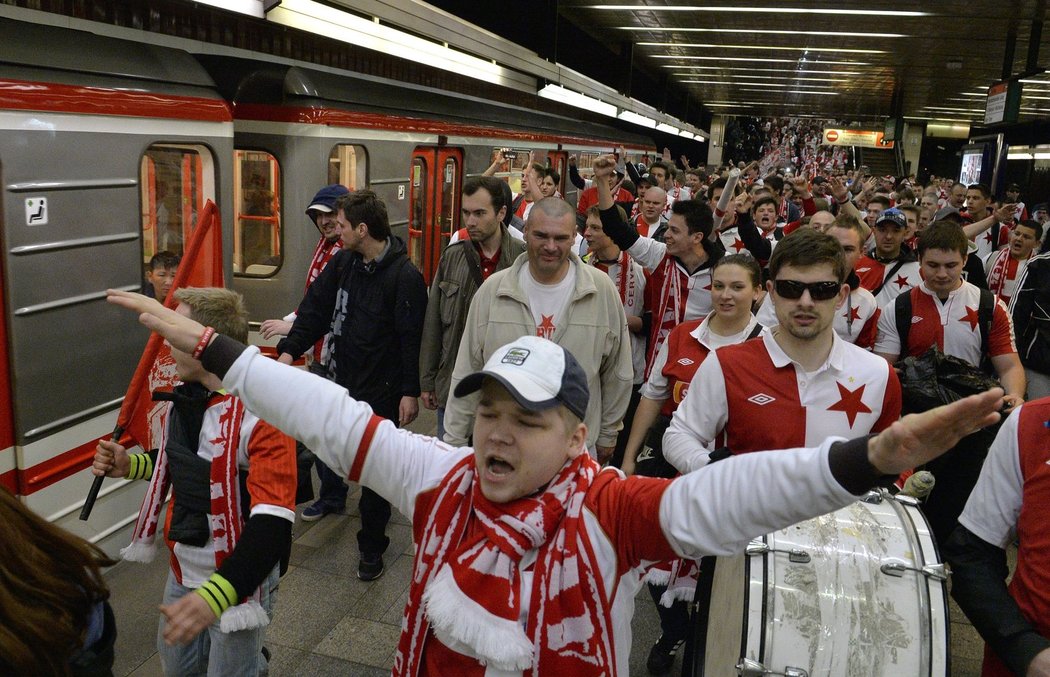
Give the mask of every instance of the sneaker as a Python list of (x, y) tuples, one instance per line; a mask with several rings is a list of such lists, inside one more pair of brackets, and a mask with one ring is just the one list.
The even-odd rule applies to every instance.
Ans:
[(303, 521), (308, 522), (316, 521), (328, 514), (337, 511), (321, 501), (317, 501), (312, 504), (303, 510), (300, 516)]
[(372, 581), (377, 579), (382, 576), (385, 570), (383, 560), (381, 555), (365, 555), (363, 554), (359, 561), (357, 577), (363, 581)]
[(647, 670), (652, 675), (663, 675), (669, 673), (674, 664), (676, 651), (684, 644), (684, 638), (676, 641), (665, 640), (664, 634), (661, 636), (650, 651), (647, 660)]

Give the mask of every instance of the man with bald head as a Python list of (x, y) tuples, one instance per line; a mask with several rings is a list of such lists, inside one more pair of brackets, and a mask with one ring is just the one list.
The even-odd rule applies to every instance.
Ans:
[(634, 374), (626, 316), (617, 288), (607, 274), (582, 262), (572, 251), (576, 229), (575, 209), (562, 199), (549, 197), (535, 203), (525, 227), (526, 252), (507, 269), (492, 274), (478, 290), (470, 306), (451, 381), (452, 395), (445, 406), (445, 441), (455, 446), (465, 446), (473, 426), (476, 396), (456, 397), (456, 385), (466, 376), (479, 370), (498, 348), (527, 334), (549, 339), (570, 351), (584, 368), (592, 398), (586, 412), (587, 448), (603, 462), (612, 455), (633, 386)]
[(636, 230), (640, 236), (652, 238), (659, 241), (663, 241), (663, 234), (667, 226), (667, 220), (664, 216), (664, 209), (667, 202), (667, 192), (662, 188), (654, 186), (646, 190), (639, 198), (639, 213), (635, 223)]
[(835, 215), (826, 210), (820, 210), (810, 216), (808, 225), (821, 232), (826, 232), (835, 221)]

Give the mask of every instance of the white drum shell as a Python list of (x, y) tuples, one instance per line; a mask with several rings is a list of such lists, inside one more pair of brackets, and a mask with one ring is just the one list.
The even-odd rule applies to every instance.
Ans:
[[(755, 542), (752, 552), (768, 545), (769, 552), (718, 559), (712, 593), (704, 677), (740, 674), (736, 667), (742, 656), (762, 664), (770, 673), (836, 677), (849, 675), (939, 677), (947, 673), (948, 629), (945, 582), (921, 573), (924, 566), (940, 564), (926, 520), (915, 505), (883, 495), (874, 503), (860, 501), (838, 511), (770, 534)], [(898, 577), (882, 571), (885, 564), (898, 564)], [(791, 550), (808, 554), (808, 562), (796, 561), (805, 557), (791, 556)]]

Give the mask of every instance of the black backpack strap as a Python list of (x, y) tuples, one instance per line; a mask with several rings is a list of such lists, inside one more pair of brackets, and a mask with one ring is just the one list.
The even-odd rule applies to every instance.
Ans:
[(882, 282), (875, 289), (871, 290), (873, 296), (877, 297), (891, 277), (900, 270), (904, 263), (904, 260), (898, 259), (890, 270), (885, 274)]
[(912, 306), (911, 289), (896, 298), (894, 302), (895, 324), (899, 336), (901, 349), (898, 358), (901, 359), (908, 356), (908, 341), (911, 323), (912, 323)]
[(990, 361), (989, 346), (989, 338), (994, 315), (996, 300), (995, 294), (986, 289), (979, 289), (980, 293), (980, 297), (978, 309), (978, 318), (981, 335), (981, 344), (982, 366), (985, 362)]
[(753, 330), (749, 334), (745, 340), (749, 340), (757, 337), (761, 335), (762, 331), (764, 330), (764, 326), (757, 322)]

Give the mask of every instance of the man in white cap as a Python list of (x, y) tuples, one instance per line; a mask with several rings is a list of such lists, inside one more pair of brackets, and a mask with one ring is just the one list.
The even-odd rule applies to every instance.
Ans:
[(587, 677), (627, 675), (634, 599), (646, 568), (656, 560), (740, 553), (753, 537), (850, 504), (874, 484), (892, 480), (900, 471), (920, 464), (956, 442), (964, 431), (998, 420), (999, 388), (899, 422), (876, 436), (845, 442), (832, 438), (817, 448), (736, 457), (673, 480), (624, 476), (617, 469), (602, 469), (584, 449), (588, 426), (581, 421), (588, 407), (587, 379), (576, 359), (560, 346), (535, 336), (520, 338), (495, 351), (481, 370), (460, 380), (456, 395), (481, 391), (473, 431), (475, 447), (455, 447), (396, 428), (332, 383), (262, 357), (256, 349), (219, 335), (143, 296), (111, 289), (108, 300), (139, 313), (141, 320), (179, 349), (200, 358), (204, 368), (222, 377), (223, 385), (251, 409), (306, 443), (333, 468), (385, 496), (413, 521), (416, 549), (408, 600), (392, 675), (428, 675), (543, 674)]

